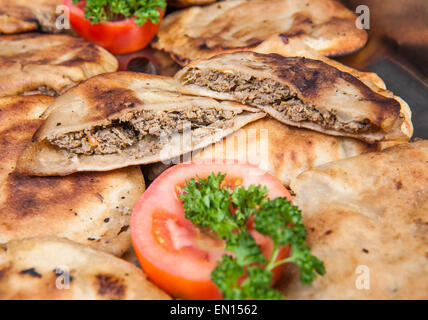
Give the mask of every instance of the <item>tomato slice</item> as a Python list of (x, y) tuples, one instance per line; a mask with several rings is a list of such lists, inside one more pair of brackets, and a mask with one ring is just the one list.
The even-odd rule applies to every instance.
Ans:
[[(185, 216), (184, 209), (178, 196), (185, 181), (195, 177), (206, 178), (212, 173), (226, 173), (226, 184), (230, 187), (257, 185), (266, 186), (269, 191), (268, 198), (286, 197), (291, 201), (291, 196), (285, 187), (271, 175), (255, 166), (234, 160), (201, 160), (195, 162), (180, 164), (170, 168), (161, 174), (149, 187), (137, 203), (133, 211), (131, 219), (131, 232), (134, 249), (143, 269), (151, 280), (161, 288), (177, 298), (190, 299), (221, 299), (221, 293), (210, 279), (211, 274), (221, 256), (225, 253), (225, 246), (222, 240), (213, 235), (200, 232)], [(273, 248), (271, 239), (256, 232), (249, 223), (250, 231), (265, 256), (269, 257)], [(274, 269), (274, 281), (278, 280), (285, 267), (281, 266)], [(279, 255), (278, 260), (288, 256), (289, 252), (288, 248), (282, 248)]]
[[(161, 22), (155, 24), (148, 20), (147, 22), (140, 26), (135, 23), (133, 18), (119, 21), (110, 21), (94, 24), (85, 18), (84, 13), (85, 1), (81, 1), (74, 5), (72, 4), (72, 0), (63, 0), (63, 2), (70, 10), (70, 22), (73, 28), (80, 36), (89, 41), (103, 47), (113, 53), (118, 54), (124, 54), (134, 52), (140, 50), (148, 45), (158, 31)], [(160, 13), (160, 21), (164, 15), (164, 10), (158, 9)]]

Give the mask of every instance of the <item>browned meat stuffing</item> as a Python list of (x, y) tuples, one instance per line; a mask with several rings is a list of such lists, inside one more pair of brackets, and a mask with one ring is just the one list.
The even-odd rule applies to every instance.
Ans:
[(115, 120), (109, 125), (70, 133), (49, 139), (51, 143), (74, 154), (83, 154), (87, 155), (98, 154), (111, 154), (118, 153), (128, 147), (135, 145), (142, 139), (149, 141), (156, 139), (163, 133), (170, 134), (174, 132), (183, 132), (186, 123), (190, 123), (190, 128), (193, 129), (209, 126), (219, 128), (224, 128), (231, 124), (224, 121), (232, 119), (236, 116), (237, 112), (230, 110), (204, 109), (194, 108), (182, 112), (150, 111), (144, 111), (126, 115), (124, 118)]
[(276, 110), (280, 112), (288, 119), (295, 122), (311, 121), (320, 125), (324, 128), (350, 133), (363, 133), (371, 130), (373, 126), (368, 119), (360, 121), (342, 122), (337, 119), (336, 114), (332, 111), (321, 112), (313, 104), (303, 102), (291, 91), (289, 87), (277, 82), (272, 79), (258, 79), (252, 76), (247, 78), (230, 74), (207, 70), (203, 71), (193, 68), (183, 77), (183, 84), (194, 84), (198, 86), (208, 88), (212, 91), (233, 93), (240, 103), (257, 106), (271, 106)]

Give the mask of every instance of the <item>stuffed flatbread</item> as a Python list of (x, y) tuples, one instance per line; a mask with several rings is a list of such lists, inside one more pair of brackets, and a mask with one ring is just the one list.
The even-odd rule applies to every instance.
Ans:
[(39, 118), (54, 99), (46, 96), (33, 96), (29, 97), (10, 97), (0, 98), (1, 109), (0, 114), (0, 243), (30, 237), (63, 237), (119, 256), (128, 249), (131, 241), (129, 227), (130, 213), (137, 200), (144, 191), (144, 179), (139, 167), (132, 167), (105, 173), (96, 173), (78, 174), (65, 177), (29, 177), (15, 172), (16, 163), (20, 153), (31, 141), (33, 134), (44, 121)]
[(365, 30), (357, 29), (355, 25), (356, 15), (336, 1), (326, 0), (313, 0), (309, 1), (295, 0), (229, 0), (202, 7), (193, 7), (173, 13), (167, 16), (162, 23), (156, 39), (152, 44), (155, 48), (168, 52), (179, 64), (184, 65), (197, 59), (205, 59), (220, 53), (235, 51), (251, 50), (272, 35), (281, 33), (290, 38), (295, 37), (301, 39), (308, 45), (325, 55), (339, 55), (355, 51), (364, 46), (367, 40), (367, 34)]
[(0, 245), (0, 300), (101, 300), (156, 300), (171, 299), (168, 295), (151, 283), (146, 277), (143, 271), (132, 264), (110, 255), (64, 239), (44, 238), (31, 238)]
[(117, 71), (118, 63), (115, 57), (105, 50), (82, 39), (66, 35), (47, 35), (35, 33), (18, 35), (2, 36), (0, 40), (0, 96), (19, 95), (32, 95), (39, 94), (57, 96), (84, 80), (101, 73)]
[(100, 75), (89, 80), (58, 98), (52, 106), (46, 121), (34, 136), (35, 143), (25, 150), (20, 159), (19, 168), (20, 172), (37, 175), (64, 175), (79, 171), (104, 171), (139, 164), (148, 164), (168, 159), (206, 146), (237, 130), (246, 124), (266, 115), (253, 108), (234, 103), (222, 102), (207, 98), (182, 95), (177, 91), (176, 82), (171, 78), (127, 72)]
[(195, 61), (178, 72), (175, 77), (181, 83), (180, 92), (210, 97), (218, 99), (230, 100), (258, 107), (276, 119), (289, 125), (306, 128), (332, 135), (353, 137), (371, 143), (381, 141), (408, 141), (412, 134), (412, 128), (410, 118), (410, 110), (406, 103), (401, 100), (374, 91), (351, 74), (343, 72), (324, 62), (300, 57), (284, 57), (277, 54), (261, 54), (247, 51), (219, 55), (206, 60)]

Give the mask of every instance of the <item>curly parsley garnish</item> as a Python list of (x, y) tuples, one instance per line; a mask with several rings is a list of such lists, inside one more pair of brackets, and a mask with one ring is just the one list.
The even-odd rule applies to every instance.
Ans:
[[(311, 285), (317, 274), (324, 275), (325, 271), (323, 262), (310, 253), (310, 249), (306, 244), (306, 230), (303, 224), (300, 210), (285, 198), (278, 198), (271, 200), (267, 197), (268, 189), (252, 185), (248, 188), (240, 187), (233, 190), (222, 186), (226, 174), (212, 174), (206, 179), (192, 179), (186, 183), (179, 197), (183, 204), (186, 218), (200, 229), (212, 231), (226, 242), (226, 251), (233, 253), (223, 255), (211, 275), (212, 280), (222, 292), (224, 299), (283, 299), (282, 295), (271, 287), (272, 281), (272, 271), (275, 267), (290, 262), (296, 263), (300, 271), (300, 279), (303, 284)], [(256, 231), (271, 238), (274, 246), (270, 259), (266, 260), (259, 247), (247, 229), (247, 221), (254, 215), (254, 227)], [(287, 245), (291, 246), (291, 255), (284, 259), (277, 261), (280, 248)]]
[[(85, 14), (85, 18), (89, 20), (92, 24), (108, 21), (116, 21), (135, 17), (135, 23), (140, 26), (149, 20), (156, 24), (160, 22), (160, 14), (158, 10), (159, 8), (164, 10), (166, 7), (166, 0), (86, 0), (86, 5), (84, 9)], [(82, 1), (80, 0), (73, 0), (73, 5)]]

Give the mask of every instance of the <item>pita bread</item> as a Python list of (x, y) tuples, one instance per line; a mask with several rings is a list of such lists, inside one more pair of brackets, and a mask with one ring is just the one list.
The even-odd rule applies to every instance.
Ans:
[[(285, 186), (289, 187), (291, 180), (304, 170), (329, 162), (376, 150), (375, 146), (350, 138), (337, 137), (325, 135), (314, 131), (287, 126), (271, 118), (264, 118), (251, 123), (217, 143), (195, 152), (191, 156), (192, 160), (205, 159), (229, 159), (245, 161), (258, 166), (273, 175)], [(149, 179), (154, 179), (166, 168), (166, 164), (158, 164), (149, 170)]]
[(48, 106), (55, 99), (44, 96), (33, 96), (29, 97), (8, 97), (0, 98), (1, 109), (0, 114), (0, 243), (30, 237), (50, 237), (55, 236), (68, 238), (72, 240), (119, 256), (130, 247), (130, 233), (128, 229), (131, 209), (144, 191), (144, 179), (139, 167), (132, 167), (107, 173), (93, 173), (72, 175), (64, 178), (56, 177), (41, 178), (24, 176), (14, 172), (18, 156), (31, 141), (33, 135), (43, 121), (40, 117)]
[(56, 9), (57, 5), (61, 5), (63, 1), (59, 0), (0, 0), (0, 34), (12, 34), (38, 30), (54, 33), (58, 31), (55, 26), (55, 22), (57, 17)]
[(353, 75), (373, 90), (375, 91), (383, 89), (386, 89), (385, 83), (377, 74), (370, 72), (362, 72), (345, 65), (335, 60), (329, 58), (320, 53), (306, 44), (303, 40), (296, 38), (289, 38), (282, 34), (277, 34), (270, 37), (255, 48), (252, 51), (265, 54), (272, 53), (276, 53), (285, 57), (304, 57), (309, 59), (320, 60), (342, 71)]
[(216, 0), (167, 0), (168, 5), (169, 5), (173, 7), (179, 7), (181, 8), (196, 5), (205, 5), (210, 4), (214, 2), (216, 2)]
[[(148, 164), (175, 157), (206, 146), (237, 130), (246, 124), (266, 116), (256, 109), (233, 103), (221, 102), (207, 98), (182, 95), (178, 93), (175, 81), (171, 78), (131, 72), (121, 72), (97, 76), (72, 89), (55, 101), (45, 122), (34, 136), (36, 142), (25, 150), (19, 161), (18, 170), (22, 173), (34, 175), (65, 175), (79, 171), (104, 171), (139, 164)], [(76, 142), (79, 150), (72, 148)]]
[(196, 59), (206, 59), (220, 53), (235, 51), (251, 50), (272, 35), (281, 33), (288, 37), (295, 37), (301, 39), (309, 46), (325, 55), (333, 56), (346, 54), (357, 50), (364, 46), (367, 40), (367, 33), (355, 27), (356, 15), (336, 1), (326, 0), (313, 0), (309, 1), (293, 0), (229, 0), (203, 7), (193, 7), (173, 13), (167, 16), (162, 23), (156, 39), (152, 44), (155, 48), (168, 52), (179, 64), (184, 65)]
[(299, 283), (297, 270), (290, 267), (279, 285), (280, 290), (290, 299), (428, 299), (428, 266), (427, 262), (428, 238), (428, 140), (391, 147), (383, 152), (370, 153), (334, 162), (303, 172), (290, 184), (296, 195), (294, 201), (302, 211), (304, 222), (308, 232), (308, 243), (312, 249), (312, 253), (325, 262), (326, 274), (322, 277), (318, 277), (311, 286), (303, 286)]
[(0, 96), (41, 94), (48, 95), (57, 95), (61, 94), (73, 86), (84, 80), (101, 73), (116, 71), (118, 67), (118, 63), (115, 57), (102, 48), (78, 38), (66, 35), (46, 35), (34, 33), (6, 36), (0, 37)]
[(87, 300), (91, 299), (102, 300), (158, 300), (171, 299), (168, 295), (149, 282), (142, 270), (130, 263), (110, 255), (64, 239), (40, 239), (35, 238), (16, 241), (12, 241), (4, 245), (0, 245), (0, 300)]
[[(398, 100), (401, 106), (401, 110), (405, 115), (401, 130), (409, 136), (413, 135), (413, 125), (411, 119), (411, 112), (409, 106), (402, 98), (395, 95), (391, 92), (387, 90), (384, 82), (377, 74), (370, 72), (363, 72), (352, 68), (332, 59), (326, 57), (317, 51), (311, 48), (300, 39), (286, 37), (282, 34), (272, 36), (254, 49), (254, 52), (263, 53), (276, 53), (286, 57), (304, 57), (309, 59), (320, 60), (332, 66), (341, 71), (351, 74), (362, 82), (375, 92), (384, 96)], [(385, 142), (379, 142), (378, 145), (379, 150), (401, 143), (400, 141), (389, 141)]]
[(371, 143), (382, 141), (408, 141), (412, 134), (409, 106), (400, 99), (395, 99), (371, 90), (368, 86), (350, 74), (341, 71), (321, 61), (297, 57), (284, 57), (277, 54), (261, 54), (247, 51), (219, 55), (206, 60), (195, 61), (178, 72), (175, 77), (181, 83), (180, 92), (211, 97), (218, 99), (231, 100), (259, 107), (278, 120), (287, 124), (310, 129), (332, 135), (353, 137)]

